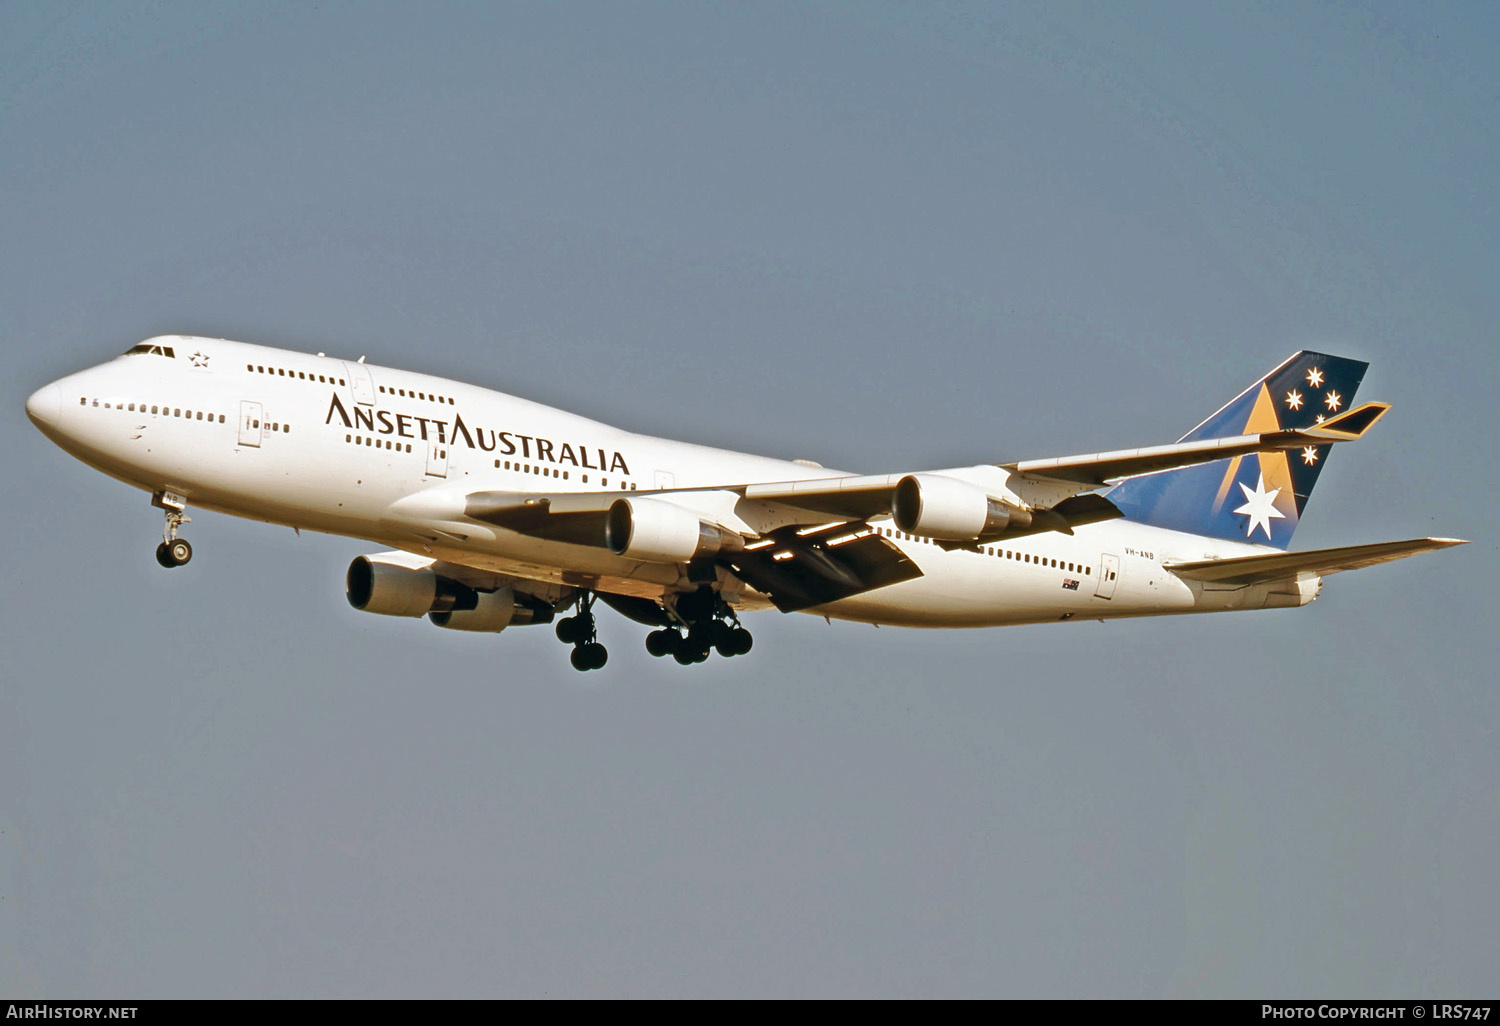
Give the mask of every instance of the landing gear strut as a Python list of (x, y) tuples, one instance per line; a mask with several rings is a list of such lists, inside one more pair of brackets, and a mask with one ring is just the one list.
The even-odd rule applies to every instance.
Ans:
[(570, 657), (571, 664), (576, 670), (585, 671), (602, 668), (606, 664), (608, 657), (607, 649), (597, 641), (596, 621), (592, 609), (595, 598), (591, 591), (582, 591), (579, 597), (577, 614), (558, 620), (554, 631), (559, 640), (574, 647)]
[(682, 666), (706, 661), (711, 649), (726, 657), (747, 654), (754, 644), (751, 634), (741, 626), (735, 613), (718, 594), (706, 588), (698, 592), (680, 597), (676, 603), (675, 614), (687, 630), (669, 627), (650, 632), (645, 640), (648, 653), (656, 657), (672, 656)]
[(166, 568), (174, 568), (186, 564), (192, 558), (192, 547), (185, 539), (177, 538), (177, 532), (182, 524), (190, 522), (190, 518), (183, 513), (182, 507), (174, 508), (168, 506), (166, 510), (166, 524), (163, 534), (163, 542), (156, 548), (156, 558), (159, 564)]

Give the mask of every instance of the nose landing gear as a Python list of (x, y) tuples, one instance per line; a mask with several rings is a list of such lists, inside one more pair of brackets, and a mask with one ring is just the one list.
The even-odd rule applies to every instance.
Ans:
[(582, 591), (578, 603), (578, 614), (558, 620), (554, 631), (560, 641), (574, 646), (570, 661), (575, 670), (584, 671), (602, 668), (607, 663), (608, 657), (607, 649), (597, 641), (596, 621), (592, 609), (594, 597), (592, 592)]
[(167, 569), (185, 565), (192, 558), (192, 546), (184, 539), (177, 538), (177, 533), (181, 525), (191, 521), (183, 512), (185, 506), (168, 500), (175, 500), (179, 497), (167, 495), (156, 497), (153, 502), (166, 508), (166, 525), (164, 529), (162, 543), (157, 546), (156, 557), (159, 564)]

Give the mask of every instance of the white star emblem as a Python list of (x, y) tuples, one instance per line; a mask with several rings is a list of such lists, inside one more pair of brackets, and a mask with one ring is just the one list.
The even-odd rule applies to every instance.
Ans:
[(1319, 424), (1323, 423), (1325, 420), (1324, 414), (1318, 414), (1315, 418), (1315, 422)]
[(1287, 393), (1286, 400), (1287, 405), (1293, 410), (1300, 410), (1303, 402), (1303, 398), (1298, 391), (1294, 390)]
[(1262, 473), (1258, 479), (1256, 488), (1253, 492), (1241, 482), (1239, 485), (1247, 500), (1245, 504), (1233, 511), (1237, 514), (1246, 514), (1250, 517), (1247, 538), (1252, 536), (1257, 527), (1263, 527), (1269, 541), (1271, 537), (1270, 519), (1285, 518), (1285, 515), (1275, 508), (1273, 502), (1281, 489), (1274, 489), (1267, 493), (1264, 489), (1264, 481)]
[(1309, 384), (1313, 387), (1321, 387), (1323, 382), (1323, 374), (1321, 370), (1317, 368), (1313, 368), (1308, 371), (1307, 378)]
[(1315, 464), (1318, 458), (1318, 454), (1316, 448), (1312, 446), (1308, 446), (1303, 449), (1302, 458), (1305, 464), (1310, 466)]
[(1342, 397), (1335, 391), (1330, 391), (1325, 398), (1325, 402), (1330, 410), (1336, 411), (1342, 403)]

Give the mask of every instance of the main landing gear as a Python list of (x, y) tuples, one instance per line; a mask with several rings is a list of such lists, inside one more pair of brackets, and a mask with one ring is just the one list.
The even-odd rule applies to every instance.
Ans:
[[(705, 662), (713, 650), (725, 657), (747, 654), (752, 648), (752, 636), (741, 626), (733, 609), (711, 587), (701, 587), (698, 591), (678, 595), (664, 603), (615, 595), (605, 595), (606, 603), (631, 619), (660, 627), (646, 636), (646, 649), (653, 657), (671, 656), (681, 665)], [(593, 607), (599, 596), (583, 589), (579, 594), (576, 614), (556, 621), (555, 632), (558, 639), (573, 646), (571, 661), (575, 669), (585, 671), (603, 667), (608, 659), (605, 647), (598, 642)]]
[(592, 608), (595, 598), (592, 592), (582, 591), (579, 597), (577, 614), (558, 620), (554, 631), (560, 641), (574, 646), (570, 659), (572, 665), (576, 670), (585, 671), (602, 668), (606, 664), (608, 657), (607, 649), (597, 641), (596, 623)]
[(670, 655), (682, 666), (706, 661), (711, 649), (726, 657), (747, 654), (754, 644), (751, 634), (740, 625), (736, 615), (717, 593), (705, 589), (678, 599), (675, 612), (686, 627), (685, 631), (669, 626), (652, 632), (646, 637), (646, 649), (651, 656), (662, 657)]
[(167, 569), (185, 565), (192, 558), (192, 547), (185, 539), (177, 538), (177, 532), (181, 525), (191, 521), (180, 509), (168, 508), (166, 512), (166, 525), (163, 535), (163, 542), (156, 547), (156, 558), (159, 564)]

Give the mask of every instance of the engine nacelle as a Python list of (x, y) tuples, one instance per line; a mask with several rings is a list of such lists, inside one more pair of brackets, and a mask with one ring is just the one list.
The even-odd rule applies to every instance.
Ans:
[(1032, 518), (1028, 511), (992, 498), (982, 489), (958, 479), (935, 474), (917, 474), (903, 477), (895, 488), (892, 505), (893, 519), (901, 530), (918, 536), (943, 540), (970, 541), (997, 536), (1011, 529), (1024, 529), (1031, 526)]
[(429, 618), (433, 624), (448, 629), (478, 632), (500, 632), (514, 622), (530, 622), (530, 609), (519, 610), (526, 615), (518, 617), (518, 606), (513, 588), (508, 585), (491, 592), (476, 592), (477, 601), (474, 609), (430, 612)]
[(605, 535), (607, 547), (616, 555), (648, 562), (683, 563), (702, 557), (710, 557), (722, 551), (735, 551), (743, 546), (743, 539), (738, 535), (701, 520), (698, 514), (674, 504), (648, 498), (620, 498), (613, 503), (607, 517)]
[(478, 593), (464, 585), (438, 575), (429, 567), (416, 568), (361, 556), (351, 563), (346, 576), (346, 595), (351, 606), (362, 611), (393, 616), (419, 617), (430, 612), (447, 612), (476, 609)]

